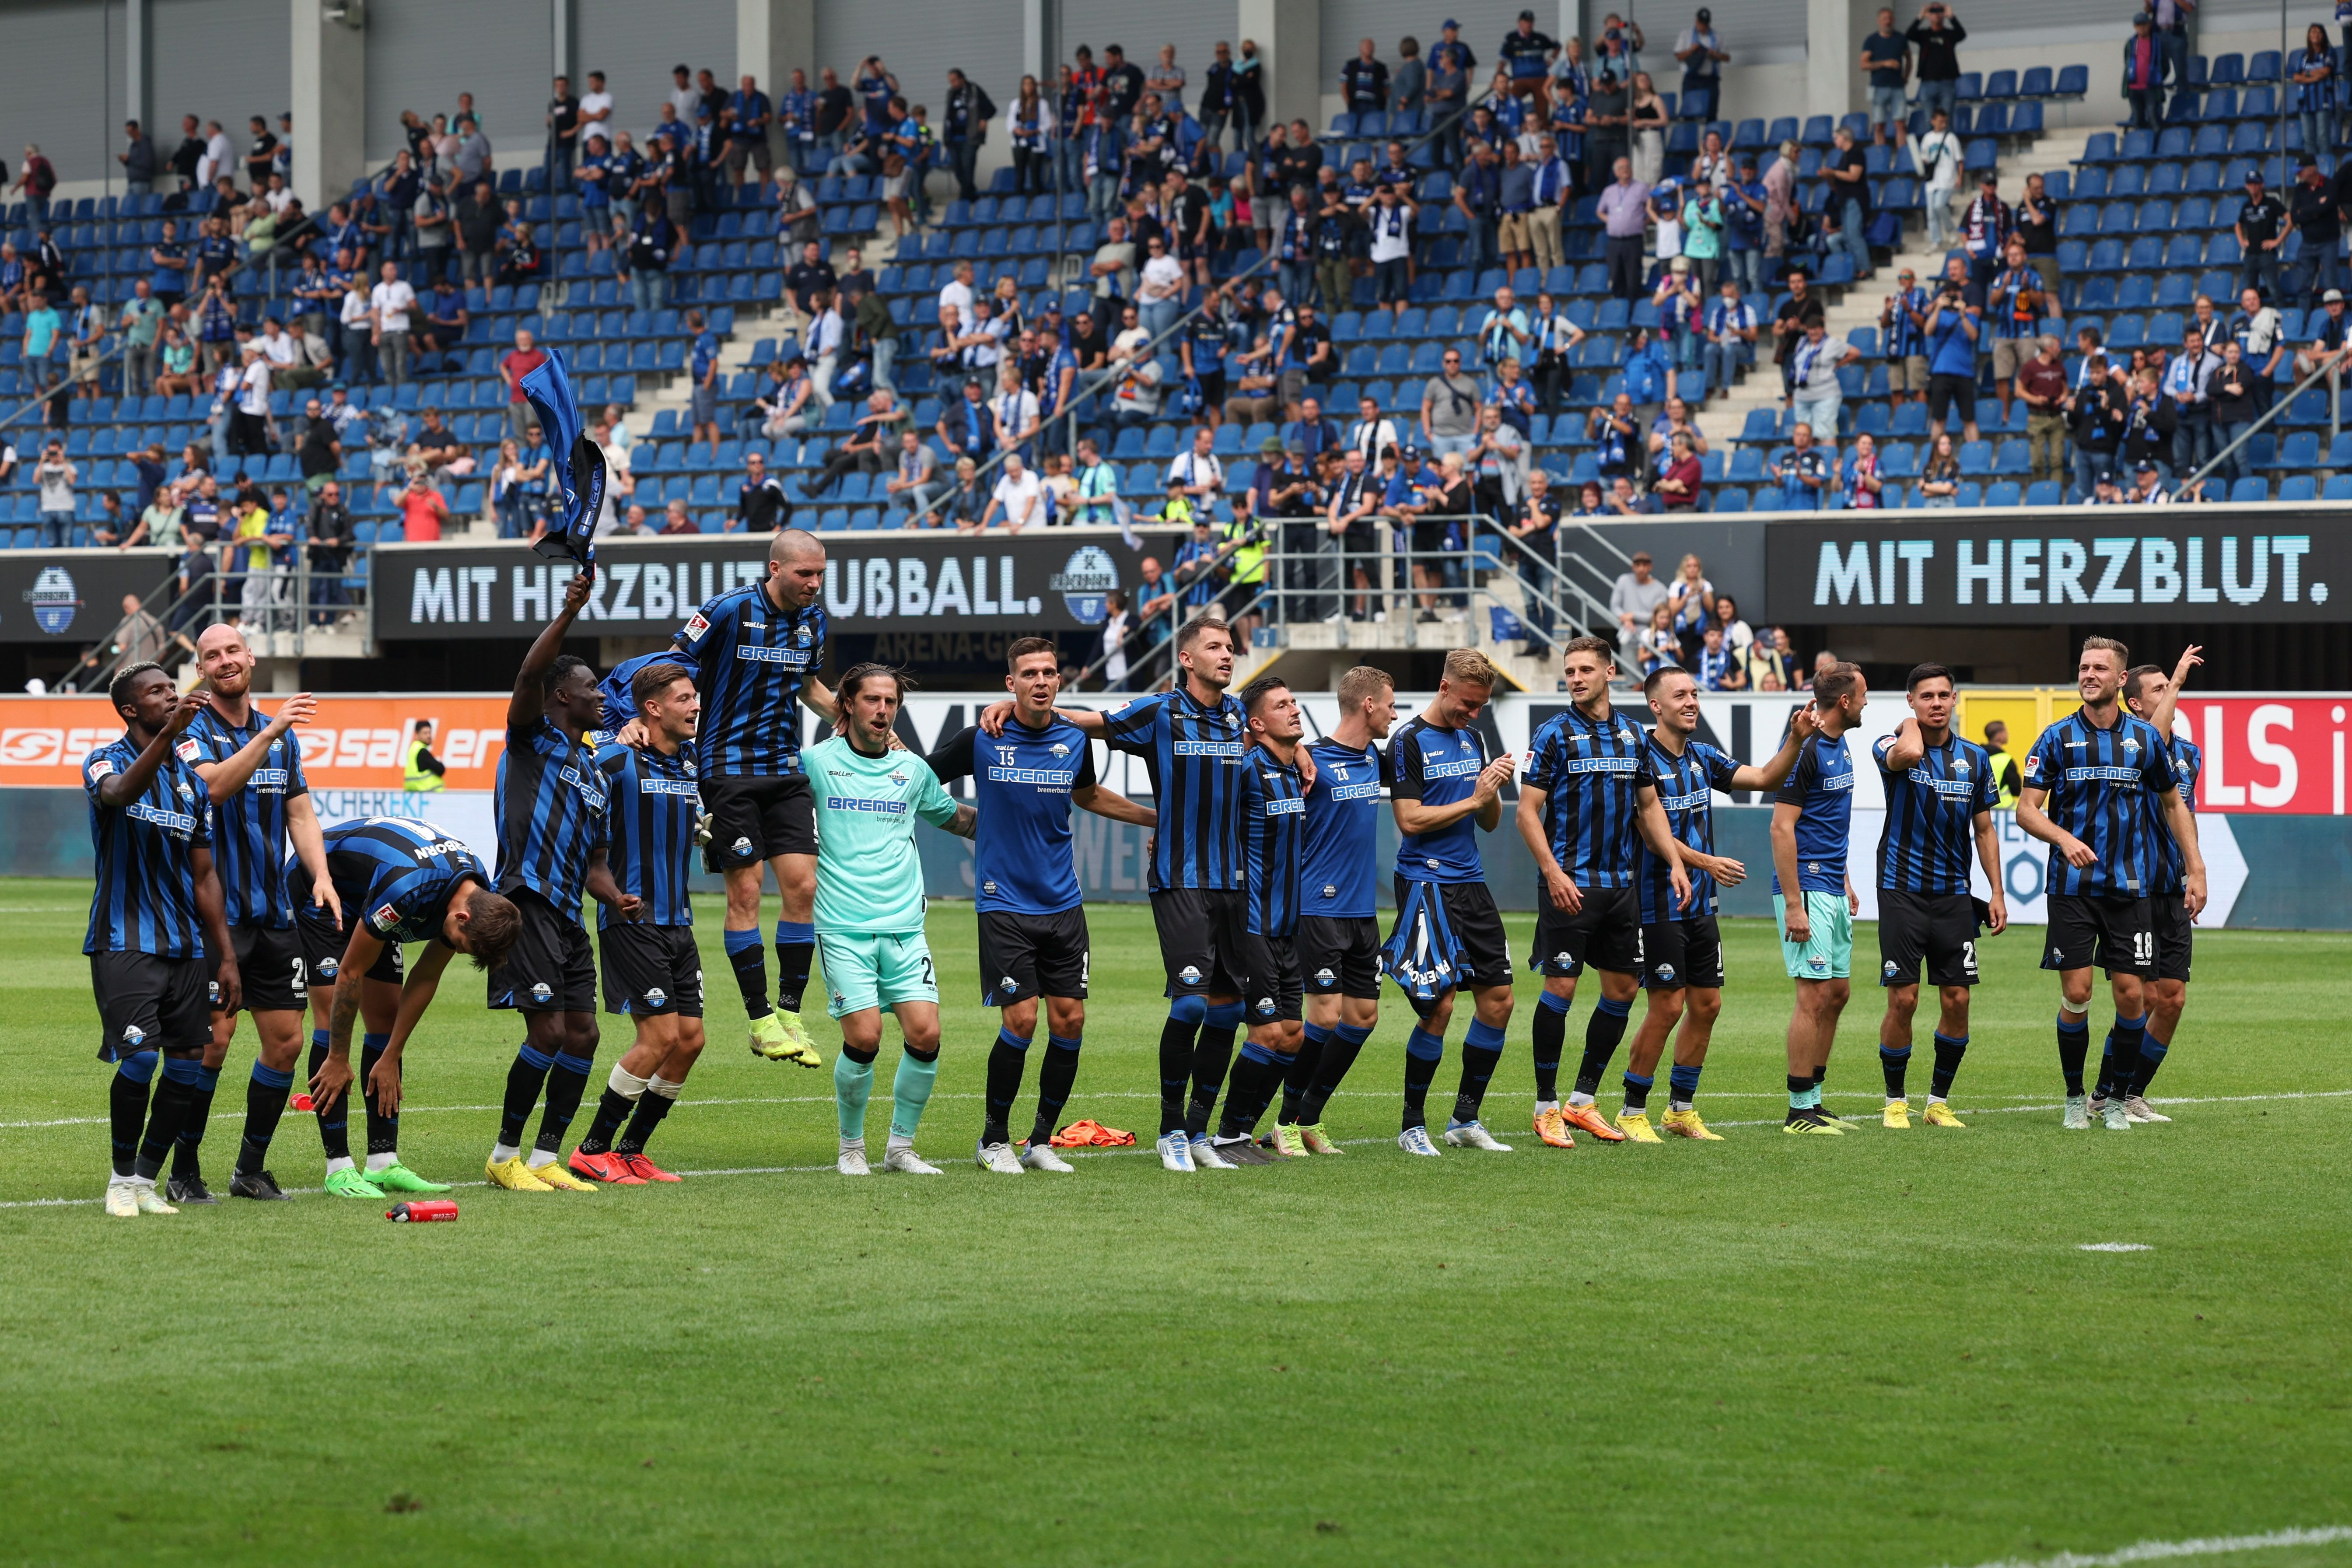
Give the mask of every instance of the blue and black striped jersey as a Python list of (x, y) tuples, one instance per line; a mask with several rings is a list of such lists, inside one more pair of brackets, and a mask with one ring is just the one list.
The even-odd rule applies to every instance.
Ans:
[(2174, 767), (2164, 738), (2145, 721), (2120, 711), (2112, 728), (2099, 729), (2079, 710), (2042, 731), (2024, 761), (2023, 786), (2047, 790), (2044, 809), (2053, 822), (2087, 846), (2095, 858), (2091, 865), (2075, 868), (2053, 845), (2048, 856), (2046, 892), (2062, 896), (2137, 899), (2152, 892), (2158, 856), (2148, 833), (2163, 792), (2175, 788)]
[(757, 583), (717, 595), (705, 604), (677, 635), (674, 647), (694, 671), (703, 704), (698, 748), (706, 777), (782, 776), (801, 772), (801, 700), (808, 683), (822, 668), (828, 633), (828, 619), (820, 601), (795, 611), (782, 610)]
[(637, 715), (633, 692), (634, 679), (640, 669), (659, 662), (681, 666), (691, 677), (697, 672), (695, 664), (672, 647), (627, 658), (615, 665), (598, 685), (603, 705), (598, 729), (586, 738), (590, 744), (600, 748)]
[(974, 854), (975, 909), (1025, 914), (1051, 914), (1079, 907), (1083, 900), (1073, 852), (1072, 791), (1097, 784), (1091, 744), (1084, 732), (1058, 717), (1034, 730), (1015, 718), (1007, 721), (1002, 735), (991, 738), (971, 726), (944, 742), (927, 761), (941, 783), (966, 776), (974, 777), (977, 814)]
[(1245, 920), (1248, 931), (1283, 938), (1295, 934), (1300, 909), (1303, 829), (1306, 804), (1302, 781), (1296, 763), (1285, 763), (1263, 746), (1252, 748), (1245, 757), (1241, 789), (1245, 881)]
[(1904, 771), (1887, 768), (1886, 759), (1896, 737), (1882, 737), (1872, 748), (1885, 778), (1885, 813), (1878, 851), (1878, 886), (1883, 889), (1925, 894), (1965, 894), (1969, 891), (1975, 816), (1993, 810), (1997, 795), (1990, 755), (1982, 746), (1949, 733), (1945, 743), (1929, 747)]
[[(1794, 768), (1777, 794), (1777, 802), (1797, 805), (1801, 810), (1794, 827), (1800, 890), (1843, 892), (1846, 885), (1854, 773), (1846, 738), (1817, 733), (1803, 747)], [(1776, 866), (1771, 891), (1783, 894)]]
[(323, 830), (328, 871), (348, 921), (360, 921), (385, 942), (397, 943), (440, 939), (452, 896), (467, 881), (488, 887), (489, 875), (482, 860), (464, 844), (430, 823), (401, 818), (373, 817), (337, 824)]
[[(669, 756), (652, 747), (634, 747), (613, 743), (599, 749), (593, 766), (604, 777), (608, 801), (608, 862), (620, 890), (645, 900), (644, 922), (653, 925), (684, 927), (694, 924), (688, 888), (695, 846), (695, 820), (699, 805), (695, 748), (689, 743)], [(600, 932), (612, 923), (612, 911), (600, 904), (597, 922)]]
[(212, 810), (204, 780), (176, 753), (167, 757), (141, 797), (118, 807), (101, 805), (98, 795), (104, 779), (127, 773), (143, 749), (127, 734), (88, 753), (81, 765), (96, 862), (95, 888), (84, 952), (137, 952), (165, 958), (192, 958), (204, 953), (204, 938), (194, 902), (191, 849), (212, 846)]
[[(1475, 794), (1477, 779), (1488, 761), (1484, 736), (1474, 729), (1450, 729), (1433, 724), (1418, 714), (1396, 729), (1387, 755), (1389, 783), (1393, 798), (1417, 800), (1432, 807), (1455, 804)], [(1476, 837), (1475, 812), (1433, 831), (1420, 835), (1401, 834), (1395, 874), (1412, 881), (1462, 883), (1481, 881), (1485, 879)]]
[(1306, 797), (1301, 878), (1302, 914), (1336, 918), (1370, 918), (1376, 913), (1376, 860), (1380, 829), (1382, 758), (1376, 744), (1359, 750), (1326, 737), (1309, 748), (1318, 773)]
[[(294, 914), (286, 887), (288, 802), (307, 792), (299, 738), (290, 731), (274, 742), (243, 789), (214, 807), (214, 858), (225, 894), (226, 924), (290, 929)], [(191, 764), (224, 763), (246, 747), (268, 726), (268, 716), (251, 707), (246, 725), (234, 726), (210, 707), (200, 711), (178, 743), (178, 755)]]
[(1233, 889), (1242, 886), (1239, 788), (1244, 752), (1246, 718), (1238, 698), (1225, 692), (1214, 707), (1203, 707), (1182, 686), (1174, 690), (1140, 697), (1104, 716), (1104, 738), (1113, 750), (1144, 759), (1160, 816), (1150, 886), (1153, 890), (1178, 888)]
[[(2149, 817), (2147, 831), (2156, 852), (2150, 893), (2159, 895), (2185, 893), (2185, 857), (2166, 816), (2160, 795), (2144, 795)], [(2201, 774), (2201, 749), (2182, 736), (2175, 735), (2168, 739), (2168, 752), (2179, 792), (2193, 811), (2197, 784)]]
[(1549, 847), (1565, 872), (1580, 889), (1618, 889), (1634, 886), (1639, 790), (1656, 782), (1651, 771), (1647, 736), (1613, 710), (1596, 720), (1572, 707), (1542, 724), (1535, 738), (1525, 787), (1545, 793), (1544, 821)]
[[(1673, 837), (1682, 845), (1712, 856), (1712, 794), (1718, 789), (1728, 793), (1740, 763), (1716, 747), (1704, 742), (1687, 740), (1679, 757), (1659, 743), (1654, 731), (1645, 735), (1648, 768)], [(1686, 868), (1694, 896), (1687, 909), (1676, 906), (1667, 865), (1636, 837), (1637, 880), (1643, 922), (1647, 923), (1716, 913), (1718, 888), (1713, 874), (1694, 866)]]
[(520, 731), (509, 728), (497, 768), (495, 817), (499, 844), (497, 889), (505, 894), (525, 888), (543, 897), (565, 918), (577, 919), (591, 851), (608, 843), (608, 801), (605, 781), (586, 747), (572, 741), (543, 713), (536, 723)]

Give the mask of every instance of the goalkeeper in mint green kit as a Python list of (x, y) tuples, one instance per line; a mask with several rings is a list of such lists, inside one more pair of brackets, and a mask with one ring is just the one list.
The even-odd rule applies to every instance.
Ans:
[(837, 691), (838, 734), (803, 753), (813, 793), (819, 845), (814, 926), (830, 1013), (840, 1023), (845, 1041), (834, 1072), (841, 1137), (837, 1168), (845, 1175), (869, 1174), (864, 1133), (885, 1007), (897, 1014), (904, 1042), (896, 1077), (885, 1169), (907, 1173), (940, 1173), (915, 1152), (914, 1137), (936, 1077), (940, 1041), (936, 976), (924, 932), (924, 879), (913, 831), (916, 817), (968, 839), (975, 832), (975, 808), (954, 801), (919, 754), (889, 747), (905, 686), (899, 672), (887, 666), (864, 663), (846, 671)]

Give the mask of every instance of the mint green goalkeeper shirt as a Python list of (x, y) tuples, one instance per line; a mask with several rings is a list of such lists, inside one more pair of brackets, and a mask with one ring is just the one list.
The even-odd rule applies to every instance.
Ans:
[(943, 827), (956, 816), (957, 805), (923, 758), (909, 751), (892, 751), (877, 759), (864, 756), (837, 735), (804, 751), (803, 772), (812, 783), (820, 849), (814, 923), (818, 931), (839, 934), (920, 931), (924, 923), (924, 878), (913, 831), (916, 817)]

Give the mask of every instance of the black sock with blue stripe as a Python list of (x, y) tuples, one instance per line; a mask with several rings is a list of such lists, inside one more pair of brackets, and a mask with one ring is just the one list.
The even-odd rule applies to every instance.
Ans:
[(1654, 1084), (1654, 1075), (1646, 1076), (1634, 1074), (1629, 1069), (1622, 1074), (1622, 1082), (1624, 1095), (1623, 1112), (1629, 1115), (1646, 1115), (1648, 1097)]
[(1199, 996), (1181, 996), (1171, 999), (1169, 1018), (1164, 1022), (1160, 1051), (1160, 1079), (1161, 1108), (1160, 1135), (1183, 1131), (1185, 1093), (1192, 1068), (1194, 1043), (1206, 1017), (1206, 1002)]
[(1219, 1137), (1228, 1139), (1250, 1136), (1282, 1082), (1288, 1060), (1256, 1042), (1245, 1042), (1233, 1066), (1223, 1112), (1219, 1121)]
[(1548, 990), (1538, 994), (1537, 1010), (1532, 1021), (1532, 1039), (1536, 1086), (1535, 1098), (1538, 1105), (1553, 1105), (1558, 1101), (1557, 1078), (1563, 1049), (1568, 1017), (1573, 998), (1559, 996)]
[(1461, 1078), (1451, 1122), (1459, 1125), (1479, 1120), (1484, 1096), (1499, 1061), (1506, 1040), (1501, 1027), (1474, 1018), (1465, 1033)]
[(2063, 1011), (2057, 1014), (2056, 1031), (2059, 1058), (2068, 1097), (2077, 1097), (2084, 1094), (2084, 1073), (2089, 1047), (2088, 1016), (2079, 1016), (2071, 1020)]
[(1676, 1064), (1670, 1068), (1670, 1110), (1686, 1110), (1692, 1108), (1703, 1068), (1703, 1064), (1684, 1065)]
[(151, 1085), (162, 1059), (156, 1050), (119, 1053), (109, 1086), (111, 1166), (114, 1176), (126, 1179), (134, 1174), (137, 1149), (145, 1122)]
[(1907, 1071), (1913, 1049), (1909, 1045), (1896, 1047), (1882, 1044), (1879, 1050), (1886, 1098), (1889, 1101), (1905, 1100)]
[(1066, 1037), (1048, 1033), (1048, 1051), (1041, 1063), (1038, 1085), (1038, 1102), (1030, 1142), (1034, 1144), (1049, 1143), (1072, 1091), (1082, 1045), (1083, 1035)]
[(1426, 1126), (1425, 1098), (1443, 1056), (1443, 1036), (1430, 1034), (1418, 1026), (1408, 1034), (1404, 1074), (1402, 1131)]
[(2138, 1092), (2139, 1065), (2144, 1045), (2146, 1013), (2129, 1019), (2116, 1016), (2109, 1038), (2113, 1043), (2113, 1060), (2107, 1070), (2111, 1076), (2110, 1096), (2117, 1100), (2126, 1100)]
[(2145, 1098), (2155, 1076), (2168, 1053), (2168, 1041), (2159, 1038), (2156, 1033), (2154, 1019), (2151, 1014), (2143, 1034), (2137, 1077), (2137, 1092)]
[(499, 1148), (519, 1149), (531, 1114), (536, 1108), (555, 1059), (552, 1054), (538, 1051), (527, 1040), (519, 1048), (517, 1058), (510, 1066), (505, 1091), (498, 1143)]
[(1014, 1034), (1009, 1027), (1001, 1026), (987, 1062), (983, 1126), (981, 1140), (983, 1145), (1009, 1142), (1009, 1117), (1022, 1084), (1030, 1041)]
[(247, 1089), (247, 1118), (235, 1169), (241, 1173), (258, 1173), (265, 1166), (269, 1147), (291, 1091), (292, 1073), (266, 1066), (257, 1059), (252, 1068)]
[(1947, 1099), (1969, 1045), (1969, 1037), (1951, 1037), (1937, 1032), (1933, 1037), (1936, 1059), (1931, 1078), (1930, 1099), (1938, 1100)]
[(199, 1065), (191, 1088), (191, 1100), (173, 1145), (173, 1166), (174, 1176), (201, 1179), (200, 1148), (208, 1125), (209, 1114), (220, 1075), (220, 1068)]
[(373, 1072), (390, 1045), (389, 1033), (363, 1033), (360, 1078), (369, 1155), (377, 1156), (396, 1154), (398, 1144), (398, 1112), (385, 1114), (373, 1086)]
[(1297, 1125), (1307, 1096), (1319, 1066), (1321, 1057), (1331, 1037), (1331, 1027), (1308, 1022), (1303, 1026), (1303, 1042), (1297, 1052), (1288, 1059), (1284, 1077), (1281, 1108), (1277, 1115), (1277, 1123), (1284, 1125)]
[(796, 1014), (802, 1011), (803, 995), (810, 976), (814, 951), (814, 934), (813, 922), (778, 921), (773, 931), (779, 968), (777, 1004), (782, 1010)]
[[(314, 1102), (314, 1110), (320, 1131), (323, 1153), (331, 1165), (337, 1161), (349, 1161), (348, 1120), (352, 1094), (348, 1089), (330, 1105), (322, 1101)], [(316, 1080), (329, 1055), (330, 1033), (325, 1029), (313, 1030), (309, 1058), (309, 1082)]]
[(546, 1079), (546, 1105), (534, 1147), (536, 1152), (561, 1154), (563, 1139), (584, 1095), (585, 1087), (593, 1067), (593, 1057), (559, 1053), (552, 1060)]
[(146, 1131), (139, 1145), (132, 1170), (137, 1176), (150, 1181), (160, 1174), (193, 1106), (202, 1068), (201, 1059), (194, 1057), (165, 1057), (162, 1062), (160, 1078), (154, 1086)]
[(729, 929), (722, 932), (723, 946), (740, 993), (748, 1017), (755, 1020), (771, 1015), (774, 1009), (767, 995), (765, 951), (757, 929), (740, 931)]
[(1369, 1026), (1341, 1025), (1334, 1029), (1318, 1063), (1314, 1082), (1307, 1090), (1300, 1107), (1299, 1124), (1309, 1126), (1320, 1124), (1326, 1106), (1356, 1060), (1373, 1030)]
[(1585, 1049), (1575, 1083), (1574, 1096), (1579, 1103), (1591, 1103), (1627, 1027), (1632, 1001), (1615, 1001), (1604, 996), (1597, 1001), (1588, 1022)]
[(1206, 1135), (1210, 1118), (1224, 1083), (1228, 1066), (1233, 1058), (1234, 1038), (1242, 1021), (1244, 1008), (1239, 1001), (1208, 1004), (1193, 1053), (1190, 1075), (1191, 1089), (1183, 1123), (1187, 1135), (1195, 1139)]

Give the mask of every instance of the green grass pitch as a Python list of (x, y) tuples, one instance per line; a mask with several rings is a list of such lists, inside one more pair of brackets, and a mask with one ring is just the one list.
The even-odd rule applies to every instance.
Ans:
[[(989, 1177), (970, 1163), (992, 1016), (978, 1007), (971, 910), (943, 906), (930, 924), (946, 999), (946, 1056), (920, 1142), (944, 1178), (834, 1176), (830, 1077), (752, 1059), (706, 904), (714, 1043), (653, 1149), (684, 1185), (533, 1196), (461, 1187), (459, 1223), (408, 1227), (320, 1194), (123, 1222), (104, 1217), (105, 1106), (77, 884), (0, 883), (1, 1397), (12, 1454), (0, 1476), (1, 1562), (111, 1563), (1356, 1563), (1373, 1562), (1962, 1565), (2157, 1541), (2352, 1523), (2352, 1351), (2345, 1265), (2352, 1077), (2339, 1048), (2352, 937), (2245, 931), (2201, 935), (2188, 1019), (2160, 1083), (2174, 1125), (2063, 1135), (2051, 1022), (2056, 991), (2028, 931), (1988, 942), (1972, 1048), (1954, 1099), (1969, 1127), (1794, 1140), (1778, 1135), (1789, 993), (1767, 925), (1733, 924), (1727, 1007), (1700, 1097), (1727, 1142), (1546, 1151), (1528, 1133), (1528, 982), (1486, 1119), (1517, 1152), (1414, 1162), (1392, 1147), (1406, 1011), (1396, 999), (1329, 1117), (1346, 1157), (1179, 1179), (1142, 1151), (1084, 1160), (1076, 1176)], [(482, 1008), (479, 977), (456, 968), (411, 1055), (404, 1154), (427, 1175), (478, 1181), (517, 1029)], [(1096, 996), (1070, 1112), (1153, 1135), (1160, 980), (1148, 912), (1118, 905), (1093, 911)], [(1875, 1113), (1878, 995), (1864, 980), (1828, 1082), (1834, 1109)], [(205, 1151), (223, 1188), (242, 1120), (249, 1033), (230, 1055)], [(315, 1127), (289, 1114), (272, 1163), (289, 1187), (319, 1181)], [(2248, 1553), (2258, 1568), (2352, 1564), (2352, 1543)], [(894, 1037), (876, 1089), (874, 1144), (887, 1118)], [(600, 1068), (626, 1044), (625, 1022), (607, 1020)], [(1459, 1023), (1431, 1108), (1451, 1100)], [(1591, 997), (1570, 1021), (1572, 1065)]]

